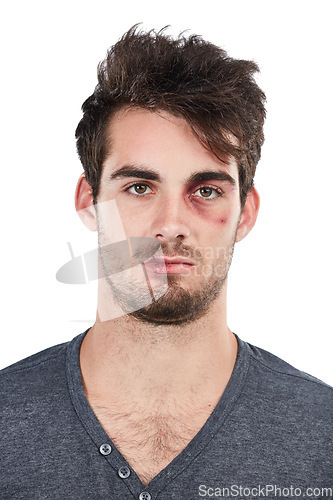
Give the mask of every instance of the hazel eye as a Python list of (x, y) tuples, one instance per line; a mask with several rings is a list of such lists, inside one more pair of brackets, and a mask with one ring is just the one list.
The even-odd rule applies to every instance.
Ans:
[[(146, 194), (152, 192), (149, 186), (145, 184), (141, 183), (136, 183), (134, 184), (125, 190), (127, 191), (131, 194), (137, 195), (141, 195)], [(151, 191), (146, 191), (149, 189)]]
[[(209, 199), (213, 199), (222, 196), (222, 192), (216, 188), (215, 188), (208, 186), (203, 186), (201, 187), (195, 191), (194, 196), (201, 198)], [(195, 193), (199, 193), (199, 195), (197, 194)]]

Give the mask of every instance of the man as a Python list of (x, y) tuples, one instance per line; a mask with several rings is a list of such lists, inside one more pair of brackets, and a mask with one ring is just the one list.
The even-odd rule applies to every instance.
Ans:
[(84, 168), (75, 193), (76, 207), (85, 226), (98, 233), (98, 305), (95, 325), (68, 343), (53, 347), (1, 371), (1, 458), (0, 499), (35, 499), (87, 498), (192, 499), (204, 496), (263, 496), (267, 498), (301, 496), (332, 499), (333, 391), (328, 385), (294, 368), (268, 352), (246, 343), (228, 329), (226, 315), (227, 276), (235, 243), (245, 237), (256, 222), (260, 198), (252, 182), (263, 142), (264, 96), (252, 77), (259, 68), (252, 62), (232, 59), (221, 49), (195, 36), (173, 40), (163, 32), (142, 33), (133, 27), (110, 51), (99, 68), (97, 88), (83, 105), (83, 115), (76, 132), (78, 151)]

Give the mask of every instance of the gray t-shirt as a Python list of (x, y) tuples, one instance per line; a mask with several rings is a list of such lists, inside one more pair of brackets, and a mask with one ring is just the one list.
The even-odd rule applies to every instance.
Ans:
[(292, 498), (299, 497), (332, 499), (333, 479), (333, 388), (313, 377), (294, 368), (277, 357), (238, 338), (238, 354), (231, 378), (219, 402), (205, 424), (184, 450), (145, 487), (113, 443), (100, 424), (86, 399), (80, 374), (79, 351), (85, 332), (67, 343), (52, 347), (0, 371), (0, 499), (56, 500), (67, 499), (195, 500), (202, 498)]

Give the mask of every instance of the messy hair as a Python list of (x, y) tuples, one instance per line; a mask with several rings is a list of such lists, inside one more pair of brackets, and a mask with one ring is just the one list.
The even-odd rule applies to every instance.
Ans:
[(107, 130), (111, 119), (121, 107), (136, 107), (154, 111), (166, 111), (178, 117), (185, 119), (203, 146), (222, 161), (223, 156), (234, 157), (237, 162), (239, 179), (241, 208), (243, 207), (248, 193), (252, 186), (257, 164), (260, 158), (262, 144), (264, 140), (263, 127), (265, 116), (265, 95), (255, 81), (253, 76), (259, 69), (256, 62), (231, 58), (224, 50), (196, 35), (185, 36), (182, 34), (174, 40), (165, 30), (144, 32), (136, 25), (123, 35), (119, 41), (108, 50), (106, 58), (98, 65), (98, 83), (93, 93), (82, 105), (83, 116), (76, 129), (77, 150), (84, 169), (86, 178), (91, 187), (94, 202), (97, 201), (103, 164), (109, 152), (109, 142), (107, 138)]

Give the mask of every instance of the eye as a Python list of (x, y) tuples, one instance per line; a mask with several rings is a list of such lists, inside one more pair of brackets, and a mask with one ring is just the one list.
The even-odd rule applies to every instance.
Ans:
[[(211, 200), (222, 196), (223, 194), (222, 190), (218, 188), (209, 186), (201, 186), (200, 188), (195, 191), (193, 195), (197, 197)], [(195, 194), (195, 193), (199, 193), (200, 194)]]
[[(142, 183), (134, 183), (125, 190), (126, 191), (132, 195), (141, 195), (148, 194), (152, 192), (151, 188), (146, 184)], [(146, 191), (149, 189), (151, 191)]]

